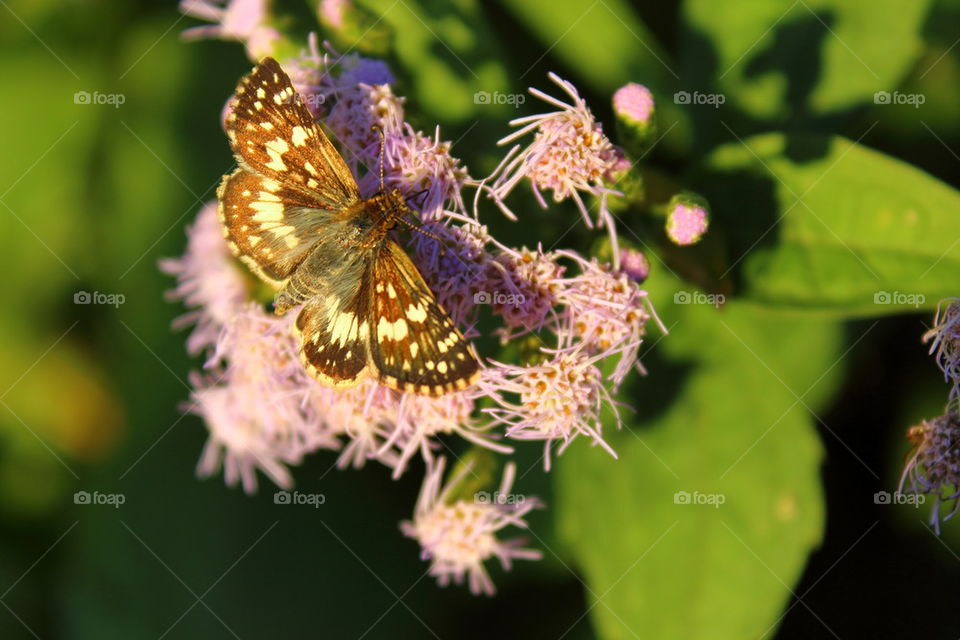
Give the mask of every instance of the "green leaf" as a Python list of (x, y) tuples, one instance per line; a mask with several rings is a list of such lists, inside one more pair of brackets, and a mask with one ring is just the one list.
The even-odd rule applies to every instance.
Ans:
[[(835, 391), (841, 379), (835, 363), (841, 340), (841, 328), (836, 324), (733, 304), (717, 309), (704, 305), (661, 305), (660, 312), (675, 331), (656, 347), (668, 353), (637, 386), (639, 390), (630, 401), (640, 417), (625, 431), (607, 435), (620, 457), (614, 461), (592, 446), (574, 445), (556, 464), (556, 511), (559, 533), (586, 580), (588, 605), (600, 637), (608, 640), (636, 637), (724, 640), (761, 637), (776, 626), (809, 554), (822, 538), (824, 507), (819, 479), (820, 445), (806, 406), (816, 411)], [(723, 504), (677, 504), (677, 491), (696, 499)]]
[(703, 91), (712, 84), (727, 97), (728, 103), (761, 120), (781, 120), (794, 115), (797, 109), (817, 116), (872, 101), (875, 91), (893, 91), (922, 51), (921, 29), (932, 2), (927, 0), (905, 3), (898, 0), (878, 0), (874, 2), (846, 2), (838, 0), (809, 0), (792, 4), (777, 0), (755, 0), (733, 12), (725, 3), (710, 0), (691, 0), (682, 4), (686, 31), (683, 48), (685, 67), (704, 82)]
[(960, 197), (955, 189), (903, 162), (838, 137), (811, 135), (789, 137), (770, 133), (723, 146), (704, 160), (707, 173), (699, 179), (699, 189), (713, 204), (715, 218), (731, 239), (731, 261), (739, 270), (740, 294), (762, 303), (807, 310), (824, 310), (846, 315), (867, 315), (934, 307), (940, 298), (955, 294), (960, 275)]

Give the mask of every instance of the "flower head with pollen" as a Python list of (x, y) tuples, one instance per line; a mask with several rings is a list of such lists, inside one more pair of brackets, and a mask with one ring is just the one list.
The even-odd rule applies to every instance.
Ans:
[(495, 422), (506, 426), (506, 436), (514, 439), (545, 441), (545, 469), (549, 471), (551, 464), (551, 446), (558, 443), (558, 455), (578, 436), (585, 435), (616, 459), (616, 454), (602, 438), (600, 415), (602, 406), (606, 404), (617, 414), (612, 398), (603, 384), (602, 375), (597, 362), (611, 353), (589, 355), (584, 348), (572, 347), (564, 350), (543, 351), (553, 357), (540, 363), (521, 366), (496, 362), (486, 370), (478, 386), (494, 399), (496, 406), (485, 410)]
[[(941, 521), (950, 520), (960, 509), (960, 418), (950, 412), (931, 420), (925, 420), (920, 424), (909, 429), (908, 436), (914, 447), (901, 477), (900, 488), (918, 494), (934, 495), (936, 501), (931, 518), (931, 525), (939, 535)], [(948, 514), (941, 517), (941, 505), (953, 502)]]
[(551, 73), (549, 77), (570, 97), (572, 104), (568, 104), (534, 88), (529, 89), (532, 94), (560, 110), (516, 119), (509, 124), (523, 127), (500, 140), (498, 144), (507, 144), (534, 131), (533, 143), (518, 153), (519, 146), (512, 149), (505, 164), (491, 186), (492, 198), (505, 209), (504, 199), (525, 178), (530, 180), (534, 193), (543, 208), (548, 207), (540, 191), (547, 190), (552, 191), (554, 203), (571, 198), (575, 201), (588, 227), (594, 226), (580, 192), (587, 193), (600, 198), (599, 224), (608, 228), (612, 242), (616, 245), (615, 227), (607, 205), (607, 197), (618, 192), (606, 186), (623, 157), (603, 132), (602, 127), (572, 84)]
[(297, 345), (290, 332), (290, 319), (267, 314), (257, 305), (251, 303), (232, 317), (220, 335), (214, 351), (206, 364), (211, 373), (193, 378), (195, 389), (190, 410), (206, 419), (210, 436), (198, 469), (200, 475), (211, 475), (223, 466), (228, 484), (234, 485), (239, 479), (248, 493), (255, 492), (257, 485), (255, 470), (259, 468), (278, 485), (285, 488), (292, 486), (292, 479), (283, 464), (299, 464), (304, 454), (320, 448), (338, 448), (338, 443), (328, 432), (317, 428), (318, 417), (304, 407), (304, 395), (309, 383), (297, 354)]
[[(600, 264), (594, 259), (588, 263), (574, 253), (562, 252), (568, 257), (576, 260), (580, 265), (580, 274), (567, 280), (561, 290), (559, 301), (565, 305), (565, 319), (568, 329), (567, 336), (576, 338), (591, 352), (621, 353), (620, 361), (613, 375), (614, 384), (618, 385), (637, 362), (637, 354), (645, 329), (647, 321), (656, 316), (645, 292), (623, 271), (613, 271), (608, 267)], [(665, 331), (658, 319), (661, 329)]]
[(502, 247), (488, 271), (485, 303), (492, 305), (493, 309), (502, 319), (505, 325), (500, 332), (503, 342), (538, 329), (547, 323), (554, 307), (557, 303), (558, 283), (564, 272), (564, 267), (558, 263), (556, 254), (530, 250), (525, 247), (518, 250)]
[[(446, 459), (441, 457), (428, 471), (423, 483), (412, 520), (401, 522), (401, 530), (406, 536), (417, 540), (421, 547), (421, 557), (430, 562), (429, 572), (442, 587), (450, 583), (462, 584), (466, 578), (472, 593), (492, 595), (496, 591), (484, 563), (491, 558), (497, 558), (505, 570), (509, 569), (514, 559), (540, 559), (540, 551), (522, 548), (523, 540), (500, 540), (495, 534), (508, 525), (526, 528), (525, 515), (534, 508), (541, 506), (537, 498), (520, 496), (518, 500), (492, 500), (456, 498), (454, 494), (471, 471), (468, 464), (443, 487), (442, 483)], [(509, 496), (515, 475), (515, 465), (507, 463), (499, 490), (493, 496)]]
[(960, 298), (953, 298), (940, 301), (934, 321), (934, 327), (924, 335), (924, 341), (931, 343), (930, 352), (935, 355), (937, 364), (943, 372), (946, 380), (951, 383), (950, 397), (952, 401), (960, 400)]

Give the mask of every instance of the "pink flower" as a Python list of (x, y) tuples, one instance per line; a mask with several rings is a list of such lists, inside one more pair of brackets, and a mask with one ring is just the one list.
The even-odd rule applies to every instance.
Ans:
[(224, 239), (217, 212), (217, 202), (207, 203), (200, 211), (194, 223), (187, 231), (188, 243), (183, 257), (160, 260), (160, 270), (177, 278), (177, 286), (166, 295), (171, 300), (181, 300), (192, 310), (173, 321), (175, 328), (196, 325), (187, 342), (187, 350), (192, 356), (215, 344), (222, 329), (241, 308), (248, 294), (245, 278), (235, 264)]
[[(553, 358), (537, 364), (523, 366), (494, 362), (493, 367), (486, 369), (478, 385), (479, 390), (493, 399), (497, 406), (483, 410), (498, 424), (505, 424), (507, 437), (518, 439), (544, 441), (544, 452), (545, 468), (548, 472), (551, 465), (551, 446), (558, 443), (558, 453), (562, 453), (577, 436), (586, 436), (616, 459), (615, 451), (602, 439), (601, 407), (605, 404), (613, 411), (619, 428), (619, 416), (610, 394), (603, 385), (601, 372), (596, 363), (611, 354), (605, 352), (590, 356), (583, 348), (571, 347), (563, 350), (541, 350)], [(508, 400), (506, 396), (517, 397), (516, 401)]]
[(572, 84), (550, 72), (549, 78), (566, 92), (573, 103), (568, 104), (533, 88), (528, 89), (532, 94), (561, 110), (511, 120), (510, 125), (523, 125), (521, 129), (500, 140), (497, 144), (505, 144), (534, 131), (534, 141), (525, 149), (517, 154), (518, 146), (510, 150), (507, 162), (491, 186), (492, 197), (502, 207), (506, 207), (503, 201), (519, 182), (526, 178), (530, 180), (534, 193), (543, 208), (547, 206), (540, 190), (552, 190), (554, 203), (570, 198), (575, 201), (588, 227), (593, 228), (593, 222), (579, 192), (588, 193), (600, 199), (599, 224), (606, 227), (616, 250), (616, 232), (612, 217), (607, 207), (607, 196), (620, 193), (606, 186), (623, 157), (604, 134), (602, 127)]
[(617, 387), (633, 367), (638, 364), (637, 355), (647, 321), (654, 317), (663, 332), (667, 331), (657, 317), (646, 293), (622, 271), (615, 272), (605, 265), (600, 265), (595, 258), (589, 262), (570, 252), (560, 252), (579, 263), (581, 273), (577, 276), (567, 279), (560, 290), (559, 301), (566, 306), (564, 321), (567, 339), (575, 337), (592, 353), (620, 353), (620, 361), (611, 377)]
[(960, 400), (960, 298), (949, 298), (941, 301), (938, 305), (937, 312), (934, 319), (934, 327), (923, 335), (924, 342), (931, 342), (930, 353), (935, 355), (937, 364), (943, 372), (946, 380), (951, 383), (952, 387), (949, 395), (951, 402)]
[(446, 459), (442, 458), (427, 471), (417, 503), (413, 520), (401, 522), (401, 530), (406, 536), (417, 540), (421, 546), (421, 558), (430, 562), (429, 574), (436, 578), (441, 587), (453, 582), (460, 585), (467, 579), (471, 593), (492, 595), (496, 590), (484, 564), (486, 560), (496, 556), (504, 570), (510, 570), (513, 559), (541, 559), (540, 551), (522, 548), (523, 540), (517, 539), (502, 541), (495, 534), (508, 525), (527, 528), (524, 516), (533, 509), (542, 505), (536, 498), (510, 494), (516, 468), (511, 462), (506, 465), (501, 484), (493, 499), (485, 492), (477, 493), (471, 501), (456, 495), (471, 468), (468, 464), (452, 477), (445, 487), (441, 487)]
[(698, 242), (706, 231), (708, 226), (708, 213), (705, 207), (675, 199), (669, 209), (666, 230), (667, 234), (671, 241), (680, 246), (692, 245)]
[[(405, 121), (399, 129), (388, 129), (384, 131), (384, 146), (385, 184), (387, 188), (397, 188), (418, 207), (423, 220), (439, 219), (446, 204), (459, 211), (464, 209), (461, 193), (464, 182), (469, 178), (466, 171), (460, 164), (460, 160), (450, 155), (450, 142), (440, 142), (439, 126), (432, 139), (415, 130)], [(369, 171), (362, 182), (361, 190), (366, 193), (375, 193), (380, 188), (378, 171)]]
[(245, 43), (249, 58), (254, 61), (258, 61), (263, 57), (271, 54), (274, 44), (281, 36), (279, 32), (267, 24), (269, 0), (181, 0), (179, 10), (186, 15), (216, 23), (212, 25), (194, 27), (183, 31), (182, 36), (186, 40), (207, 39), (218, 39), (239, 41)]
[[(933, 495), (935, 503), (931, 517), (931, 524), (939, 536), (940, 530), (940, 522), (950, 520), (960, 509), (960, 420), (951, 410), (945, 414), (931, 420), (924, 420), (921, 425), (911, 427), (908, 432), (908, 437), (914, 445), (912, 453), (903, 471), (898, 491), (902, 491), (909, 480), (906, 490), (918, 495)], [(948, 515), (940, 517), (941, 504), (953, 502)]]
[(404, 116), (403, 99), (394, 95), (389, 84), (369, 85), (361, 83), (338, 88), (331, 94), (335, 99), (335, 104), (330, 110), (326, 123), (337, 141), (348, 154), (344, 157), (353, 164), (355, 173), (358, 165), (366, 167), (367, 171), (378, 176), (381, 142), (380, 131), (385, 135), (401, 130)]
[(491, 305), (494, 311), (503, 319), (505, 326), (500, 332), (502, 342), (539, 329), (549, 322), (554, 306), (558, 303), (559, 280), (564, 272), (564, 267), (557, 262), (557, 253), (544, 253), (540, 247), (535, 253), (526, 248), (515, 250), (501, 245), (501, 250), (488, 272), (487, 283), (488, 290), (483, 292), (484, 298), (478, 302)]
[(623, 248), (620, 253), (620, 268), (626, 274), (636, 283), (641, 284), (646, 280), (650, 272), (650, 264), (644, 253), (638, 250)]
[(204, 366), (214, 372), (205, 376), (195, 375), (191, 379), (195, 387), (191, 411), (203, 417), (211, 433), (198, 468), (199, 475), (210, 476), (223, 466), (228, 484), (232, 485), (241, 480), (245, 491), (252, 493), (258, 488), (255, 470), (259, 468), (279, 486), (285, 488), (292, 487), (292, 479), (283, 464), (300, 464), (304, 455), (319, 448), (337, 449), (340, 445), (332, 435), (319, 428), (319, 417), (304, 408), (305, 392), (313, 383), (299, 363), (297, 344), (291, 333), (292, 317), (279, 317), (267, 314), (256, 304), (251, 303), (234, 315), (219, 336), (215, 350)]
[(649, 89), (642, 85), (631, 82), (618, 89), (613, 96), (613, 107), (616, 115), (633, 123), (643, 125), (648, 124), (654, 109), (654, 101), (653, 96)]

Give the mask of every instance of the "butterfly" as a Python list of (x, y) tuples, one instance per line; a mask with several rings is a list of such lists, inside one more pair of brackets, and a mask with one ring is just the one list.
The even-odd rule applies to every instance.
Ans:
[(309, 374), (325, 385), (338, 388), (352, 387), (370, 376), (398, 391), (434, 396), (466, 388), (478, 378), (480, 365), (473, 349), (434, 296), (414, 264), (389, 232), (411, 212), (399, 189), (383, 190), (365, 201), (348, 166), (316, 122), (276, 59), (264, 58), (237, 86), (225, 129), (239, 168), (224, 177), (218, 191), (219, 215), (229, 247), (257, 275), (279, 291), (274, 311), (280, 315), (301, 304), (294, 331), (299, 338), (301, 360)]

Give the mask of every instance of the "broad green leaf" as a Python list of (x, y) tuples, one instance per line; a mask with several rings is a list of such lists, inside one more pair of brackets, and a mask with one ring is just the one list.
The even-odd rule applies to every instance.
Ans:
[(705, 83), (716, 83), (716, 89), (726, 95), (728, 104), (738, 107), (756, 119), (777, 120), (798, 116), (798, 111), (821, 115), (872, 101), (875, 91), (893, 91), (922, 51), (921, 29), (932, 1), (924, 0), (906, 3), (895, 0), (856, 2), (836, 0), (809, 0), (792, 4), (781, 0), (755, 0), (732, 10), (727, 4), (713, 0), (691, 0), (682, 4), (686, 30), (683, 49), (685, 67)]
[[(822, 537), (824, 509), (819, 479), (820, 445), (807, 406), (815, 411), (836, 390), (841, 373), (833, 366), (842, 336), (838, 325), (732, 304), (718, 310), (706, 305), (660, 305), (660, 311), (674, 331), (657, 346), (668, 354), (636, 385), (639, 390), (630, 401), (638, 415), (622, 433), (607, 433), (620, 458), (614, 461), (597, 448), (574, 445), (557, 463), (556, 511), (559, 533), (586, 580), (586, 598), (599, 636), (605, 640), (640, 637), (723, 640), (761, 637), (774, 629), (810, 554)], [(682, 504), (685, 498), (722, 504)]]
[(771, 133), (722, 146), (704, 160), (708, 174), (698, 181), (712, 204), (719, 224), (731, 238), (731, 261), (739, 271), (741, 294), (762, 303), (808, 310), (825, 310), (848, 315), (864, 315), (934, 307), (940, 298), (956, 294), (960, 275), (960, 195), (956, 190), (910, 165), (842, 138), (813, 135), (789, 137)]

